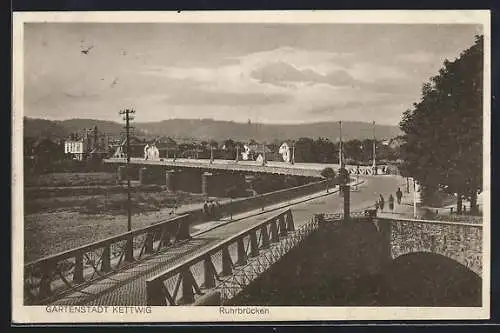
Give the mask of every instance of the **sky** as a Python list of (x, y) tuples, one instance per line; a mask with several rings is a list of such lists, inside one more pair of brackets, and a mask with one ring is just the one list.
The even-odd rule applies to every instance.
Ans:
[(109, 23), (26, 23), (24, 33), (24, 116), (60, 120), (74, 118), (87, 118), (120, 121), (119, 110), (130, 107), (136, 110), (135, 120), (140, 122), (159, 121), (174, 118), (207, 118), (240, 122), (287, 123), (334, 121), (375, 121), (381, 124), (398, 125), (403, 112), (419, 99), (422, 84), (437, 73), (445, 59), (453, 60), (474, 42), (474, 35), (482, 33), (479, 25), (435, 24), (278, 24)]

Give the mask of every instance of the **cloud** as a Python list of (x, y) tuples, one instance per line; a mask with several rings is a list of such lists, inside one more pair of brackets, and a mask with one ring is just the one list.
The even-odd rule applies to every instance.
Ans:
[(288, 94), (274, 94), (252, 93), (238, 93), (218, 92), (214, 92), (203, 90), (197, 90), (195, 91), (190, 91), (186, 93), (178, 94), (169, 96), (165, 101), (170, 105), (224, 105), (228, 106), (253, 105), (264, 105), (279, 104), (288, 102), (291, 98)]
[(282, 85), (285, 83), (306, 83), (319, 84), (323, 83), (333, 86), (351, 86), (356, 85), (359, 83), (344, 70), (336, 70), (325, 75), (320, 74), (311, 69), (306, 69), (300, 70), (284, 62), (281, 61), (272, 63), (252, 71), (251, 76), (263, 83), (268, 83), (278, 85)]
[(401, 54), (396, 57), (400, 61), (412, 63), (423, 64), (435, 61), (436, 57), (434, 54), (427, 52), (420, 51), (418, 52)]

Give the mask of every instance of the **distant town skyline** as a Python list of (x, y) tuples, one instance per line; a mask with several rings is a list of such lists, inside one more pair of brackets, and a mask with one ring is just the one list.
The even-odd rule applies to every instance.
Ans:
[(172, 119), (208, 119), (260, 123), (310, 123), (326, 121), (375, 121), (380, 124), (397, 125), (403, 112), (419, 99), (422, 84), (439, 71), (445, 59), (453, 60), (474, 42), (474, 35), (482, 33), (480, 25), (436, 24), (188, 24), (171, 23), (30, 23), (25, 25), (25, 90), (24, 115), (28, 117), (61, 120), (75, 118), (121, 121), (118, 111), (124, 108), (137, 109), (136, 122), (151, 122)]

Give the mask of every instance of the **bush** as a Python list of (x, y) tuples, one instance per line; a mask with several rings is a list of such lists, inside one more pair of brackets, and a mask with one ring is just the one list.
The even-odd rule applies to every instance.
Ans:
[(321, 176), (328, 179), (334, 179), (336, 175), (334, 170), (332, 168), (328, 167), (321, 171)]

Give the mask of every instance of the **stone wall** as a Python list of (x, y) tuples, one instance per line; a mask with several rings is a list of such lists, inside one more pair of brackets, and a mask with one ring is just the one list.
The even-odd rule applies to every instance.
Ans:
[(386, 228), (390, 233), (390, 245), (391, 257), (394, 259), (403, 255), (416, 252), (428, 252), (442, 255), (460, 263), (480, 276), (482, 273), (482, 236), (483, 230), (482, 225), (450, 222), (420, 220), (400, 219), (396, 220), (379, 218), (378, 223), (381, 227)]

